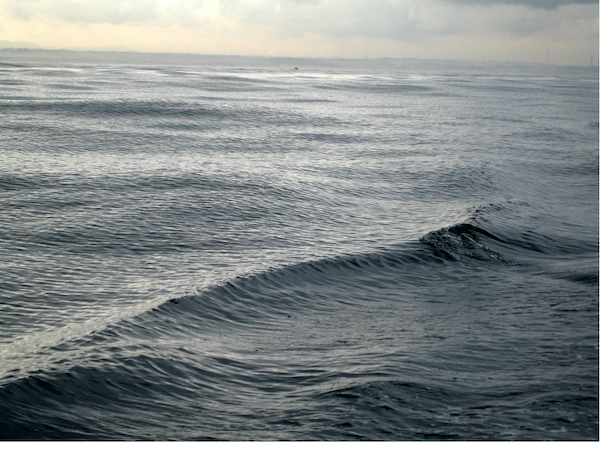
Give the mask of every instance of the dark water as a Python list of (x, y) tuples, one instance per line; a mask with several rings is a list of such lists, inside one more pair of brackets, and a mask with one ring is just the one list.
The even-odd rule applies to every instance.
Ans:
[(301, 440), (598, 440), (598, 73), (577, 69), (549, 72), (418, 70), (257, 67), (251, 68), (138, 65), (22, 63), (0, 65), (0, 437), (4, 439)]

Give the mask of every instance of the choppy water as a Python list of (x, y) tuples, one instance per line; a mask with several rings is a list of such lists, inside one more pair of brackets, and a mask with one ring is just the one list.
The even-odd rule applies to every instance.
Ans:
[(425, 439), (598, 440), (598, 73), (579, 69), (532, 73), (478, 69), (470, 71), (332, 68), (234, 67), (26, 63), (0, 65), (0, 438), (9, 439), (421, 440)]

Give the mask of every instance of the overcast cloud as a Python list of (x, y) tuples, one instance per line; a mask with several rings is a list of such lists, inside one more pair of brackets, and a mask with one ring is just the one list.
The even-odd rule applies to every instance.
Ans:
[[(432, 56), (452, 39), (457, 58), (464, 58), (459, 48), (478, 48), (479, 58), (484, 58), (484, 46), (489, 45), (489, 60), (499, 56), (492, 47), (502, 48), (502, 38), (506, 47), (528, 45), (539, 54), (542, 46), (565, 52), (563, 64), (568, 62), (568, 53), (579, 47), (582, 54), (597, 51), (598, 29), (598, 2), (594, 0), (0, 0), (0, 40), (29, 40), (25, 34), (34, 35), (37, 45), (55, 46), (64, 41), (92, 43), (91, 25), (99, 37), (101, 28), (106, 41), (144, 51), (152, 51), (153, 38), (162, 43), (156, 51), (168, 51), (171, 40), (176, 43), (172, 51), (235, 53), (239, 51), (260, 54), (268, 47), (276, 47), (278, 55), (289, 51), (290, 56), (332, 56), (337, 50), (347, 57), (358, 44), (360, 52), (368, 52), (370, 44), (375, 56), (412, 56), (409, 45), (420, 44), (412, 53), (425, 54), (429, 44)], [(144, 44), (139, 41), (144, 33), (151, 34)], [(179, 37), (175, 34), (177, 28), (184, 30)], [(190, 38), (186, 45), (184, 35)]]
[(462, 3), (482, 5), (499, 4), (516, 4), (523, 5), (535, 8), (552, 9), (561, 5), (576, 4), (598, 4), (597, 0), (449, 0), (455, 3)]
[[(166, 26), (178, 23), (190, 25), (198, 20), (219, 16), (240, 19), (248, 22), (280, 26), (300, 32), (327, 32), (347, 34), (364, 34), (402, 37), (420, 29), (433, 32), (445, 32), (448, 23), (455, 22), (454, 30), (467, 28), (471, 22), (454, 15), (458, 12), (463, 13), (471, 7), (479, 8), (473, 11), (485, 19), (486, 9), (490, 12), (490, 7), (507, 6), (520, 6), (538, 10), (556, 9), (560, 6), (579, 4), (597, 5), (597, 0), (0, 0), (0, 6), (9, 11), (15, 19), (30, 20), (35, 17), (52, 17), (71, 22), (120, 24), (125, 23), (161, 25)], [(434, 28), (442, 25), (442, 29)]]

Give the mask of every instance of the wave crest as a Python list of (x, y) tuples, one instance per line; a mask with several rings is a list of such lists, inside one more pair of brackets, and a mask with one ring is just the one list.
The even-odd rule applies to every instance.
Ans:
[(501, 239), (483, 229), (468, 223), (462, 223), (443, 228), (426, 234), (420, 240), (421, 242), (448, 253), (458, 259), (471, 258), (484, 261), (499, 261), (509, 263), (502, 256), (479, 241), (482, 236), (486, 237), (499, 242), (503, 242)]

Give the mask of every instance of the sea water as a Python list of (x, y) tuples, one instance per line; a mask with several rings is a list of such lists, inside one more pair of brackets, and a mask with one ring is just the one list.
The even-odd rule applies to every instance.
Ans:
[(412, 67), (305, 60), (301, 67), (261, 60), (251, 65), (23, 61), (0, 64), (0, 437), (4, 439), (299, 440), (598, 440), (598, 71), (588, 68), (428, 65)]

